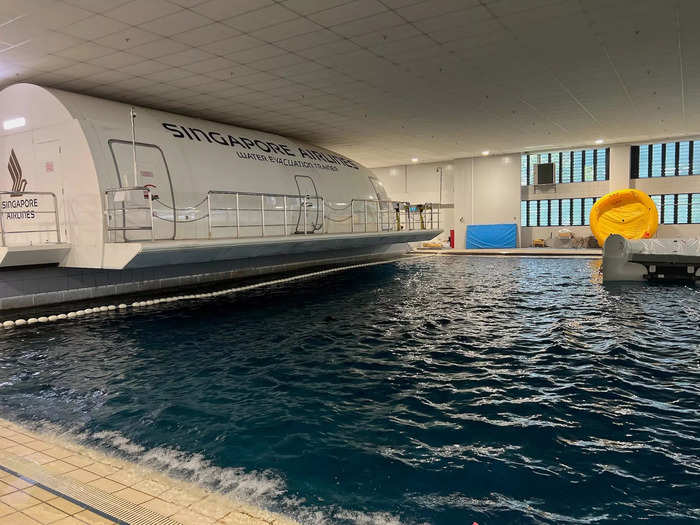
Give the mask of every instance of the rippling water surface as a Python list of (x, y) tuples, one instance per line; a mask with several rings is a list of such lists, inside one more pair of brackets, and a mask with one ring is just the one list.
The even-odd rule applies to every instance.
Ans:
[(215, 299), (164, 305), (73, 322), (12, 330), (0, 334), (0, 415), (14, 420), (55, 425), (87, 443), (107, 448), (313, 524), (404, 524), (637, 523), (698, 523), (700, 519), (700, 292), (692, 287), (639, 285), (603, 286), (597, 282), (594, 262), (582, 260), (438, 257), (374, 267)]

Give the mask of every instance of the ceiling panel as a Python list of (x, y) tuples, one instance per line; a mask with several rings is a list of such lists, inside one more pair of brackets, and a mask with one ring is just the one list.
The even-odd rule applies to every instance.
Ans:
[(350, 0), (10, 0), (0, 3), (0, 84), (28, 81), (238, 124), (286, 132), (352, 156), (371, 166), (405, 163), (415, 156), (426, 162), (476, 154), (485, 149), (495, 152), (519, 151), (533, 145), (568, 146), (590, 144), (599, 137), (610, 141), (698, 133), (700, 124), (700, 37), (692, 22), (700, 15), (698, 0), (663, 2), (654, 0)]

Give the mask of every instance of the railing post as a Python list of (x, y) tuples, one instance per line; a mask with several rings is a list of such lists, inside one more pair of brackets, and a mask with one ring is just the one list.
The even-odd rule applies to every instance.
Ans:
[(109, 211), (109, 204), (108, 191), (105, 191), (104, 199), (105, 203), (104, 214), (105, 212), (105, 220), (104, 224), (105, 230), (105, 237), (109, 243), (111, 240), (110, 220)]
[(288, 235), (287, 218), (287, 197), (285, 194), (283, 197), (283, 210), (284, 216), (283, 220), (284, 228), (284, 235), (286, 236)]
[(367, 211), (367, 199), (363, 200), (364, 204), (364, 230), (366, 234), (368, 228), (367, 227), (368, 220)]
[(56, 228), (56, 233), (57, 243), (61, 242), (60, 228), (59, 223), (59, 217), (58, 210), (56, 194), (52, 193), (53, 202), (54, 206), (54, 213)]
[(154, 238), (154, 218), (153, 214), (152, 195), (150, 190), (149, 188), (148, 193), (149, 209), (150, 213), (151, 229), (151, 239), (153, 242)]
[(322, 233), (326, 233), (325, 228), (326, 224), (325, 217), (325, 199), (321, 197), (322, 212), (321, 216), (322, 220), (322, 225), (321, 231)]
[(234, 195), (236, 196), (235, 200), (236, 208), (236, 238), (240, 238), (240, 223), (239, 202), (239, 194), (238, 192)]
[(304, 217), (304, 234), (306, 235), (308, 234), (307, 221), (307, 196), (303, 197)]
[(354, 199), (352, 199), (350, 204), (351, 212), (351, 232), (354, 233)]
[(381, 209), (380, 202), (378, 199), (377, 203), (377, 207), (376, 224), (376, 231), (379, 232), (380, 230), (380, 225)]
[(212, 237), (212, 217), (211, 198), (211, 194), (209, 191), (207, 194), (207, 198), (208, 220), (208, 238), (211, 239)]
[(5, 212), (0, 211), (0, 236), (3, 248), (6, 245), (5, 233), (4, 216)]
[(265, 235), (265, 224), (264, 203), (264, 194), (261, 194), (261, 227), (262, 237), (266, 236)]

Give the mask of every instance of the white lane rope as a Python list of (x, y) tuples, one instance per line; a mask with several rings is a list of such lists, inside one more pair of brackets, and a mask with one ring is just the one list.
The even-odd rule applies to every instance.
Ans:
[(62, 313), (25, 319), (7, 320), (2, 323), (3, 328), (8, 329), (42, 323), (47, 323), (68, 320), (74, 320), (89, 315), (109, 312), (117, 310), (123, 311), (130, 308), (134, 309), (156, 305), (162, 303), (209, 298), (301, 280), (348, 270), (368, 267), (434, 256), (435, 255), (417, 255), (373, 262), (356, 264), (323, 270), (242, 286), (224, 289), (219, 291), (185, 295), (180, 295), (154, 299), (142, 300), (133, 302), (129, 305), (124, 303), (100, 306)]

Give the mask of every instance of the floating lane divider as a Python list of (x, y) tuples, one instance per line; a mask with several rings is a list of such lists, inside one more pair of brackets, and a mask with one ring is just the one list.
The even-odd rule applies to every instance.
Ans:
[(394, 259), (357, 264), (322, 270), (294, 276), (243, 286), (225, 289), (213, 292), (174, 296), (133, 302), (129, 305), (122, 303), (115, 305), (108, 305), (89, 308), (47, 316), (33, 317), (27, 319), (7, 320), (2, 323), (2, 327), (6, 329), (32, 325), (39, 323), (45, 323), (76, 319), (88, 315), (108, 312), (118, 310), (122, 311), (131, 308), (138, 308), (179, 301), (209, 298), (296, 281), (343, 271), (380, 265), (435, 256), (434, 254), (408, 256)]

